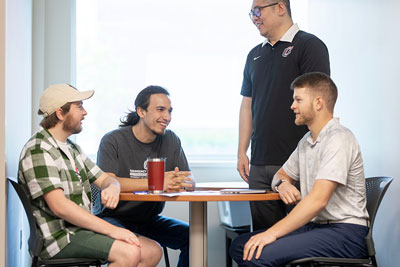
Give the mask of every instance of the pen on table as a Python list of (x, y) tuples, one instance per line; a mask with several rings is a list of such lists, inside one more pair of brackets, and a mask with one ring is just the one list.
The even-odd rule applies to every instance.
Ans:
[(141, 195), (145, 195), (148, 194), (148, 191), (133, 191), (133, 194)]

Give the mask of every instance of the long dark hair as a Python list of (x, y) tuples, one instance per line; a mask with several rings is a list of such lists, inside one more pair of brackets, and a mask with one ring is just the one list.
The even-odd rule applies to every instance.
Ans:
[(129, 111), (126, 116), (125, 116), (120, 120), (121, 124), (119, 125), (120, 127), (136, 125), (140, 119), (139, 115), (137, 113), (137, 108), (139, 107), (147, 111), (147, 109), (149, 105), (150, 100), (150, 96), (154, 94), (164, 94), (168, 96), (169, 96), (169, 92), (164, 88), (160, 86), (152, 85), (150, 85), (142, 90), (137, 96), (135, 102), (135, 111), (133, 111), (129, 110)]

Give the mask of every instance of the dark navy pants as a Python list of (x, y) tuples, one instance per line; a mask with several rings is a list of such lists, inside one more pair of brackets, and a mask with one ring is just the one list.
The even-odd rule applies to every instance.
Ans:
[(230, 248), (230, 256), (237, 262), (239, 266), (267, 266), (272, 267), (284, 265), (294, 260), (309, 257), (330, 257), (353, 258), (363, 258), (367, 257), (367, 252), (364, 238), (368, 234), (369, 227), (354, 224), (344, 223), (320, 224), (310, 223), (264, 247), (260, 257), (257, 261), (254, 257), (251, 261), (243, 261), (243, 252), (244, 246), (250, 237), (265, 230), (258, 231), (241, 235), (234, 240)]
[(158, 216), (150, 221), (140, 224), (118, 218), (110, 217), (101, 217), (105, 220), (112, 224), (129, 230), (139, 235), (149, 238), (158, 242), (161, 246), (173, 249), (178, 249), (181, 251), (177, 266), (180, 267), (189, 267), (189, 225), (182, 221), (162, 216)]

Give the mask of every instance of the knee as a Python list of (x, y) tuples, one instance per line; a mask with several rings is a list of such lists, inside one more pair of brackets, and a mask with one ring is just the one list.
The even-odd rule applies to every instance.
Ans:
[(147, 240), (140, 239), (142, 246), (141, 251), (140, 266), (156, 266), (159, 262), (161, 260), (162, 254), (162, 249), (160, 245), (156, 242), (152, 240), (146, 239)]
[(129, 248), (123, 252), (125, 254), (122, 256), (124, 260), (125, 259), (126, 266), (138, 266), (139, 263), (141, 259), (141, 249), (135, 245), (129, 245)]
[(131, 267), (138, 266), (139, 263), (141, 258), (141, 248), (135, 245), (133, 245), (120, 241), (115, 241), (113, 246), (110, 252), (109, 259), (110, 263), (114, 263), (117, 266), (127, 266)]

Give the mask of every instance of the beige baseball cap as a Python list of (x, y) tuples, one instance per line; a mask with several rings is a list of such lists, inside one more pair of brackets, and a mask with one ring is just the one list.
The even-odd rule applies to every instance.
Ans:
[(41, 95), (40, 100), (39, 109), (43, 112), (43, 116), (46, 117), (52, 114), (59, 108), (68, 103), (73, 102), (81, 101), (89, 98), (93, 96), (95, 90), (83, 91), (79, 91), (74, 87), (68, 84), (55, 84), (47, 88)]

